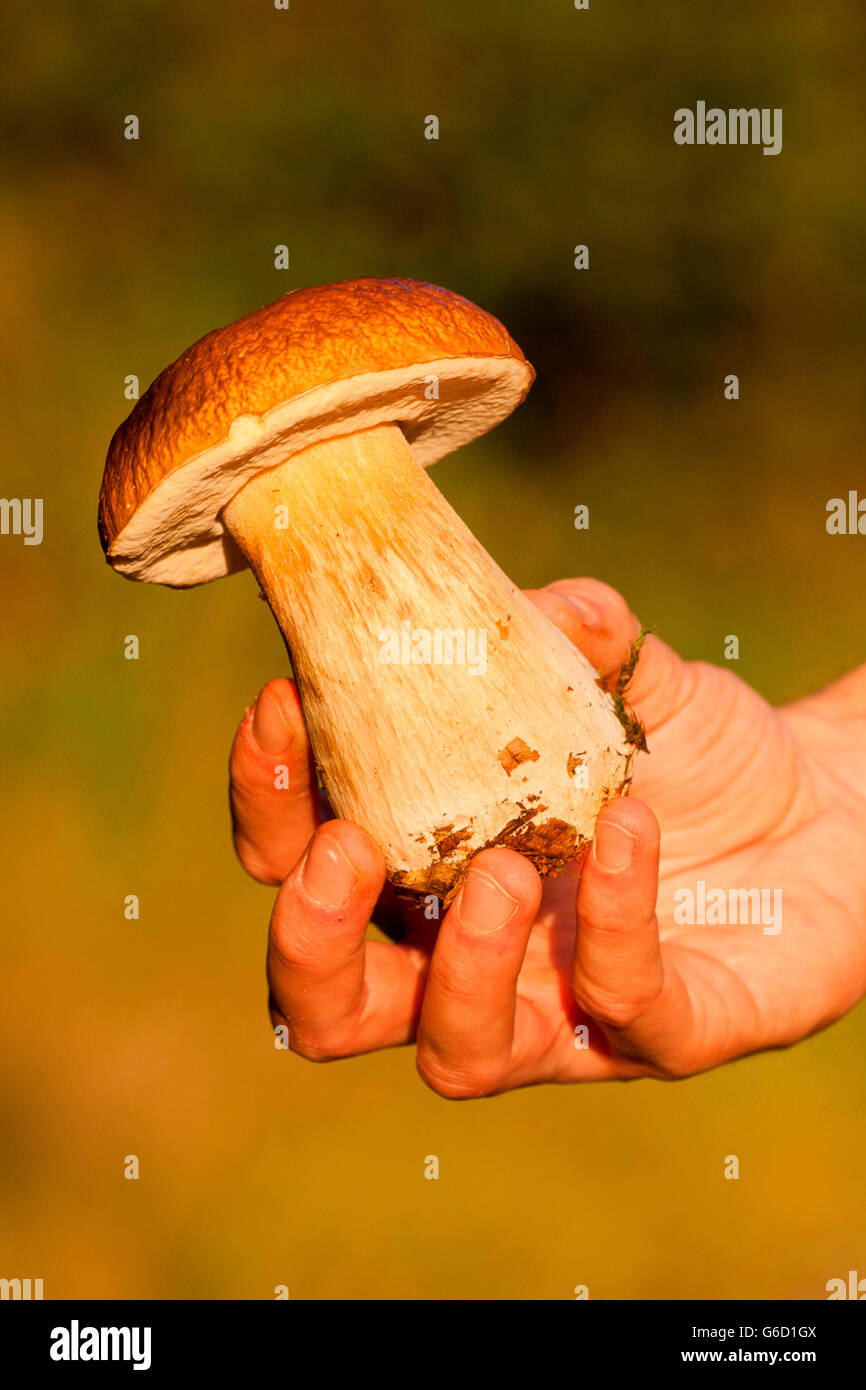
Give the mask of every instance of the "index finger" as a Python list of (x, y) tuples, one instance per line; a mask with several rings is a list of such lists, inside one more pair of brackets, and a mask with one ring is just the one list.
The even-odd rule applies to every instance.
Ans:
[(282, 886), (274, 908), (269, 933), (268, 966), (272, 1017), (287, 1023), (291, 1048), (311, 1060), (327, 1060), (405, 1043), (413, 1038), (427, 963), (426, 953), (416, 947), (366, 940), (366, 929), (386, 875), (382, 852), (362, 829), (346, 821), (332, 820), (319, 827), (301, 861)]
[(267, 683), (240, 723), (230, 756), (230, 798), (235, 848), (244, 867), (258, 881), (271, 884), (281, 883), (298, 859), (322, 818), (314, 763), (294, 682), (280, 677)]

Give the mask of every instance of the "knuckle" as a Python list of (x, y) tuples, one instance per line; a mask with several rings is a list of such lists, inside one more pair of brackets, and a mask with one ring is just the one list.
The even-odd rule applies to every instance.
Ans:
[(462, 1069), (447, 1065), (422, 1048), (418, 1054), (416, 1066), (422, 1081), (435, 1093), (444, 1099), (455, 1100), (479, 1099), (494, 1094), (501, 1088), (502, 1076), (498, 1069), (476, 1066)]
[(280, 883), (281, 879), (268, 859), (259, 849), (242, 834), (236, 831), (234, 835), (234, 843), (237, 856), (245, 872), (256, 881), (269, 886), (274, 886)]
[(657, 1080), (676, 1081), (686, 1079), (696, 1074), (696, 1069), (694, 1064), (691, 1060), (684, 1057), (677, 1056), (654, 1062), (653, 1067), (653, 1073)]
[(654, 996), (649, 994), (639, 996), (634, 994), (624, 995), (614, 994), (593, 985), (584, 984), (575, 988), (575, 997), (579, 1008), (597, 1023), (618, 1029), (626, 1028), (635, 1023), (651, 1002)]
[(268, 864), (262, 857), (253, 853), (239, 853), (239, 858), (245, 872), (253, 879), (260, 884), (273, 887), (277, 886), (283, 881), (272, 865)]
[(296, 1037), (293, 1042), (291, 1050), (306, 1061), (320, 1064), (338, 1060), (342, 1053), (327, 1041), (303, 1037)]
[(318, 963), (316, 956), (297, 931), (291, 925), (275, 919), (271, 925), (269, 953), (272, 964), (302, 980), (315, 973)]
[(356, 1050), (353, 1044), (353, 1031), (350, 1026), (339, 1029), (330, 1028), (327, 1035), (313, 1027), (299, 1028), (272, 994), (269, 1001), (269, 1011), (272, 1027), (282, 1026), (286, 1030), (288, 1050), (306, 1061), (317, 1063), (325, 1063), (344, 1059), (355, 1054)]
[(335, 1035), (325, 1036), (304, 1032), (294, 1035), (291, 1044), (291, 1050), (307, 1061), (319, 1064), (342, 1060), (354, 1054), (350, 1039)]
[(338, 966), (346, 964), (364, 949), (364, 923), (356, 932), (354, 923), (346, 921), (345, 914), (320, 909), (314, 917), (298, 909), (294, 901), (278, 901), (271, 918), (269, 937), (269, 958), (273, 964), (297, 977), (299, 981), (310, 985), (319, 984), (324, 976)]
[(240, 737), (233, 748), (229, 763), (229, 790), (233, 809), (243, 815), (247, 815), (254, 811), (260, 792), (260, 786), (263, 779), (260, 767), (251, 757), (249, 749)]

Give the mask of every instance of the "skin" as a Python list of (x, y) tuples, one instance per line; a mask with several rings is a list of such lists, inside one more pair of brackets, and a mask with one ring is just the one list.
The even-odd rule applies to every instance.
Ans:
[[(385, 880), (383, 854), (362, 828), (328, 816), (321, 804), (295, 686), (284, 678), (267, 684), (240, 724), (231, 755), (231, 795), (235, 845), (244, 868), (261, 883), (281, 884), (270, 923), (268, 970), (272, 1023), (287, 1025), (291, 1049), (318, 1062), (415, 1041), (419, 1075), (439, 1095), (460, 1100), (543, 1082), (685, 1077), (758, 1050), (788, 1046), (839, 1018), (866, 992), (866, 666), (788, 708), (774, 709), (730, 670), (684, 660), (653, 635), (643, 645), (627, 698), (646, 727), (650, 754), (637, 756), (632, 794), (604, 808), (591, 851), (559, 876), (541, 881), (528, 859), (501, 847), (478, 853), (457, 899), (439, 924), (395, 900)], [(641, 625), (615, 590), (592, 579), (563, 580), (529, 595), (613, 685)], [(700, 880), (709, 887), (783, 890), (782, 930), (769, 935), (758, 925), (677, 925), (673, 893)], [(289, 767), (289, 790), (274, 788), (274, 765)], [(366, 940), (371, 918), (393, 939)]]

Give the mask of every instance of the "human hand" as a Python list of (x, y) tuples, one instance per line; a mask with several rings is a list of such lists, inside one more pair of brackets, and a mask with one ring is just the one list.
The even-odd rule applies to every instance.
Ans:
[[(755, 1050), (788, 1045), (841, 1016), (866, 989), (866, 681), (863, 670), (788, 709), (774, 710), (729, 670), (684, 661), (653, 635), (643, 645), (627, 698), (647, 729), (650, 755), (637, 754), (632, 797), (611, 802), (600, 816), (594, 844), (581, 863), (542, 883), (528, 859), (497, 847), (477, 854), (461, 891), (440, 924), (396, 899), (386, 883), (380, 850), (358, 826), (324, 818), (295, 688), (285, 679), (269, 682), (242, 722), (231, 754), (232, 804), (236, 847), (246, 869), (261, 882), (282, 884), (272, 915), (268, 957), (272, 1019), (288, 1026), (291, 1048), (312, 1060), (327, 1060), (415, 1040), (419, 1073), (440, 1094), (461, 1099), (540, 1082), (687, 1076)], [(641, 628), (619, 595), (596, 580), (563, 580), (529, 596), (579, 647), (612, 686)], [(675, 921), (675, 894), (695, 891), (699, 879), (710, 890), (764, 890), (784, 908), (781, 919), (728, 926)], [(371, 916), (396, 940), (365, 940)], [(288, 768), (289, 789), (275, 788), (275, 763)]]

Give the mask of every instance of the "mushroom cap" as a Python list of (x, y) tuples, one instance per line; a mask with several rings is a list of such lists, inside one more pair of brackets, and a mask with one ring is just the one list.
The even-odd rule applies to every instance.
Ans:
[(294, 291), (199, 340), (158, 376), (111, 439), (100, 493), (99, 532), (109, 563), (129, 578), (186, 588), (244, 568), (247, 562), (225, 528), (220, 513), (249, 479), (320, 441), (386, 423), (399, 423), (419, 464), (428, 465), (501, 422), (526, 395), (535, 372), (504, 327), (493, 316), (448, 289), (402, 278), (364, 278)]

